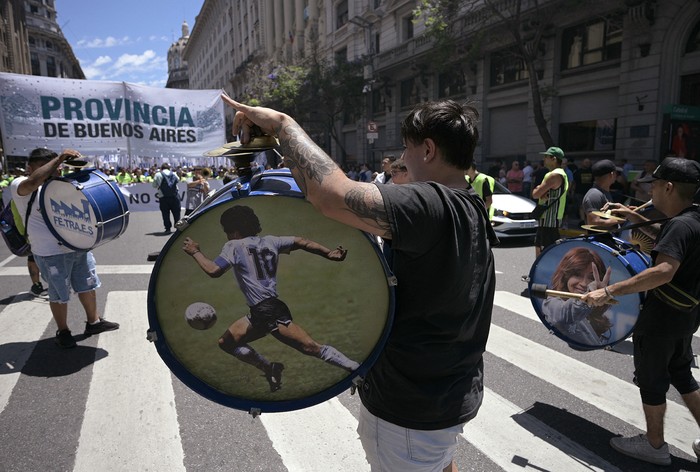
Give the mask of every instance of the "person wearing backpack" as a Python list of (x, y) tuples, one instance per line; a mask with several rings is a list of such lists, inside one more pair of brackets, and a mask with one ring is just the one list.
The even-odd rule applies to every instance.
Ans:
[[(33, 255), (30, 252), (27, 256), (27, 264), (28, 270), (32, 284), (30, 291), (33, 295), (38, 296), (46, 295), (47, 289), (42, 285), (40, 272)], [(13, 183), (9, 189), (11, 199), (9, 204), (11, 207), (11, 211), (15, 226), (22, 236), (26, 236), (25, 219), (19, 212), (16, 204), (12, 198), (13, 196), (12, 189), (18, 187), (21, 182), (27, 179), (24, 175), (13, 180)]]
[(76, 346), (76, 342), (68, 326), (68, 304), (72, 290), (77, 294), (86, 316), (86, 322), (84, 334), (88, 336), (118, 329), (120, 324), (108, 321), (99, 316), (95, 291), (101, 284), (96, 271), (96, 263), (93, 255), (90, 251), (69, 249), (56, 238), (45, 222), (39, 205), (35, 202), (28, 213), (29, 203), (33, 196), (41, 193), (42, 186), (49, 178), (60, 175), (61, 164), (68, 159), (81, 157), (79, 153), (73, 150), (65, 150), (60, 155), (45, 148), (37, 148), (31, 152), (28, 159), (29, 177), (12, 187), (14, 200), (20, 215), (29, 213), (27, 220), (27, 233), (31, 243), (31, 249), (43, 279), (48, 283), (49, 306), (57, 328), (55, 343), (62, 348), (72, 348)]
[[(170, 233), (172, 226), (180, 220), (181, 212), (181, 202), (179, 193), (177, 187), (179, 180), (178, 176), (170, 170), (170, 165), (167, 163), (162, 163), (160, 172), (156, 173), (152, 186), (157, 189), (156, 195), (159, 200), (159, 206), (162, 216), (165, 234)], [(173, 221), (171, 224), (170, 217), (171, 213), (173, 217)]]

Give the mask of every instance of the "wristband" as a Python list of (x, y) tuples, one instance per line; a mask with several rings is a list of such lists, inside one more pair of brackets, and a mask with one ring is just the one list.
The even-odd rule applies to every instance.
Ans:
[(605, 288), (604, 286), (604, 291), (608, 298), (612, 299), (614, 298), (610, 291), (609, 290), (607, 286)]
[(194, 257), (196, 254), (201, 252), (202, 251), (198, 250), (191, 254), (192, 257)]

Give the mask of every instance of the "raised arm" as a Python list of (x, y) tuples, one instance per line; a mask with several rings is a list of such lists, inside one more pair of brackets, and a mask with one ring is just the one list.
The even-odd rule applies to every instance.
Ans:
[(61, 164), (68, 159), (81, 157), (80, 152), (66, 148), (59, 156), (55, 157), (42, 166), (34, 170), (29, 177), (21, 182), (17, 188), (17, 193), (21, 196), (25, 196), (30, 194), (36, 190), (48, 180), (52, 176), (57, 175), (57, 171)]
[(335, 249), (331, 250), (316, 242), (302, 237), (295, 237), (293, 250), (301, 249), (307, 252), (325, 257), (327, 259), (340, 262), (345, 260), (347, 253), (347, 249), (343, 249), (341, 245)]
[(217, 278), (224, 274), (227, 270), (220, 267), (213, 261), (206, 257), (201, 251), (198, 243), (190, 238), (186, 237), (182, 248), (188, 255), (192, 256), (195, 261), (204, 272), (211, 278)]
[(222, 95), (224, 102), (237, 110), (233, 124), (233, 133), (240, 136), (243, 143), (250, 141), (250, 130), (253, 124), (257, 125), (267, 134), (275, 136), (279, 139), (285, 160), (285, 166), (290, 169), (295, 180), (309, 201), (326, 216), (364, 231), (390, 239), (391, 233), (382, 196), (375, 184), (351, 181), (329, 156), (315, 144), (297, 123), (287, 115), (268, 108), (246, 106)]

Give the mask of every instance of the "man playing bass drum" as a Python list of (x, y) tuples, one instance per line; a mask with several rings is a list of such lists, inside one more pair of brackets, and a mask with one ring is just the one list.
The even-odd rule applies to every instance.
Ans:
[[(588, 293), (581, 299), (591, 306), (602, 306), (617, 296), (648, 291), (634, 331), (633, 339), (634, 349), (635, 382), (639, 388), (646, 421), (646, 433), (627, 438), (617, 437), (611, 439), (611, 446), (617, 451), (640, 460), (662, 465), (671, 465), (671, 459), (668, 446), (664, 439), (664, 416), (666, 408), (666, 394), (671, 384), (677, 389), (696, 421), (700, 419), (700, 389), (691, 372), (693, 357), (691, 342), (700, 322), (700, 309), (697, 302), (700, 297), (700, 244), (700, 211), (693, 198), (700, 184), (700, 163), (683, 158), (666, 158), (653, 173), (652, 200), (656, 209), (671, 218), (661, 228), (652, 251), (652, 266), (631, 278)], [(646, 221), (644, 217), (619, 204), (608, 204), (605, 208), (634, 222)], [(692, 447), (700, 459), (700, 439), (696, 439)]]

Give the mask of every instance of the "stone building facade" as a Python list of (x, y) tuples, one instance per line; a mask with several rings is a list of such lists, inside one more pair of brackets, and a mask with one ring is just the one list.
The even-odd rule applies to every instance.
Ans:
[[(456, 49), (439, 69), (430, 60), (437, 56), (434, 39), (427, 35), (423, 19), (413, 17), (417, 0), (205, 0), (184, 54), (190, 65), (190, 88), (221, 88), (238, 97), (250, 82), (249, 73), (261, 74), (258, 64), (287, 64), (314, 47), (330, 58), (344, 56), (349, 60), (370, 58), (365, 69), (366, 115), (355, 123), (339, 123), (350, 161), (378, 163), (383, 154), (400, 152), (399, 122), (411, 107), (420, 101), (437, 99), (474, 100), (481, 113), (481, 140), (476, 159), (484, 165), (495, 160), (538, 159), (546, 144), (535, 123), (535, 108), (526, 64), (511, 53), (514, 45), (506, 33), (499, 34), (499, 19), (477, 2), (464, 1), (455, 18), (462, 45), (487, 37), (476, 52)], [(659, 160), (669, 154), (700, 158), (700, 2), (689, 0), (653, 0), (581, 1), (578, 7), (561, 8), (562, 0), (538, 2), (551, 11), (533, 69), (538, 77), (543, 116), (553, 144), (561, 146), (570, 158), (601, 158), (626, 159), (639, 168), (645, 159)], [(527, 12), (531, 2), (524, 0), (503, 0), (497, 3), (506, 11), (520, 1)], [(537, 16), (525, 14), (520, 31), (526, 32), (538, 21)], [(369, 143), (367, 136), (370, 121), (378, 136)]]

